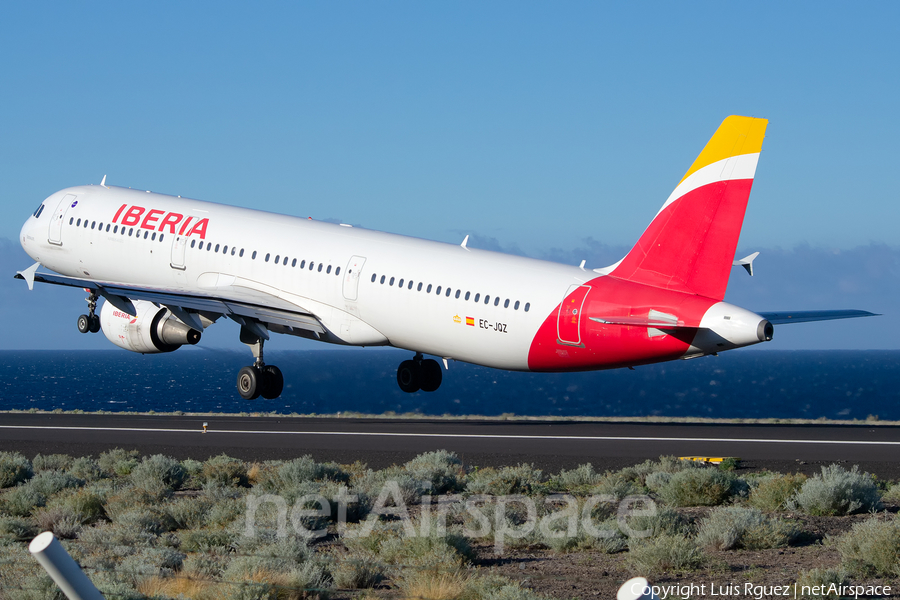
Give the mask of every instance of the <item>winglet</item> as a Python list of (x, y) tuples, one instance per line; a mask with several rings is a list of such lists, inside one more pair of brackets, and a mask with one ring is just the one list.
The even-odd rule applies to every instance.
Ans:
[(753, 276), (753, 262), (760, 252), (755, 252), (750, 255), (738, 260), (733, 261), (733, 266), (741, 266), (745, 268), (751, 277)]
[(37, 262), (26, 270), (17, 272), (17, 278), (20, 278), (26, 281), (27, 284), (30, 291), (33, 290), (35, 272), (41, 263)]
[(100, 185), (103, 187), (106, 187), (108, 190), (108, 186), (106, 186), (106, 181), (107, 175), (104, 175), (103, 177)]
[(469, 235), (466, 235), (462, 243), (460, 244), (462, 248), (466, 249), (468, 250), (467, 246), (468, 238), (469, 240)]

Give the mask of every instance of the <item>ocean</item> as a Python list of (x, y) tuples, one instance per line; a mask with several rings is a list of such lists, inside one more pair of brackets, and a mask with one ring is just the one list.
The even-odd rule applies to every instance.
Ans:
[(396, 366), (410, 353), (391, 349), (352, 349), (267, 352), (267, 361), (282, 368), (286, 381), (283, 395), (279, 399), (246, 401), (237, 394), (235, 382), (238, 369), (251, 362), (249, 352), (190, 348), (168, 354), (143, 356), (121, 351), (0, 351), (0, 409), (217, 412), (337, 413), (412, 413), (434, 415), (635, 416), (739, 418), (869, 419), (900, 420), (900, 351), (793, 351), (743, 350), (710, 357), (619, 370), (565, 374), (512, 373), (452, 361), (438, 392), (405, 394), (396, 386)]

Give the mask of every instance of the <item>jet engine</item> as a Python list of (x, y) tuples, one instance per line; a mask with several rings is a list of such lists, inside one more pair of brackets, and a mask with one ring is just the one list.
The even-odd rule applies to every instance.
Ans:
[(112, 343), (127, 350), (144, 354), (170, 352), (185, 344), (193, 345), (199, 342), (202, 333), (181, 322), (166, 308), (157, 306), (151, 302), (137, 300), (132, 302), (136, 310), (136, 317), (118, 309), (108, 302), (104, 302), (100, 315), (100, 322), (103, 333)]

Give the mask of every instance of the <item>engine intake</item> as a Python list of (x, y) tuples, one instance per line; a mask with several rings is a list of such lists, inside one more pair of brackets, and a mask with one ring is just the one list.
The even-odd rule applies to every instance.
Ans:
[(144, 354), (153, 353), (171, 352), (186, 344), (195, 345), (201, 340), (201, 332), (194, 329), (179, 320), (167, 309), (146, 301), (132, 301), (138, 315), (131, 315), (116, 308), (108, 302), (104, 302), (100, 314), (101, 327), (104, 334), (112, 343), (127, 350)]

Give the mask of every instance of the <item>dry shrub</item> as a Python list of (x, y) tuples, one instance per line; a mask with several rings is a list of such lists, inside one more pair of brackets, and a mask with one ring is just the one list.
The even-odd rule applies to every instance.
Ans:
[(801, 531), (795, 525), (765, 515), (757, 509), (737, 506), (721, 507), (713, 510), (701, 524), (697, 540), (698, 544), (708, 549), (727, 550), (739, 548), (755, 550), (782, 547), (786, 546), (798, 536)]
[(730, 473), (713, 468), (698, 468), (683, 470), (672, 474), (665, 483), (659, 486), (657, 493), (662, 500), (675, 507), (714, 506), (722, 504), (734, 493), (737, 478)]
[(867, 473), (860, 473), (855, 465), (849, 472), (839, 465), (835, 464), (821, 468), (821, 473), (807, 480), (791, 502), (791, 507), (797, 507), (808, 514), (818, 516), (838, 516), (875, 510), (880, 507), (880, 494), (872, 476)]
[(793, 498), (807, 480), (806, 474), (799, 474), (776, 475), (769, 477), (762, 478), (757, 486), (750, 492), (749, 503), (754, 507), (767, 512), (783, 510), (787, 507), (787, 503)]
[(662, 574), (672, 571), (690, 571), (701, 567), (705, 560), (703, 553), (694, 541), (679, 535), (665, 535), (659, 537), (633, 541), (630, 547), (628, 559), (635, 570), (643, 574)]
[(468, 582), (467, 576), (462, 572), (457, 570), (442, 572), (411, 570), (400, 577), (397, 583), (403, 598), (414, 600), (426, 599), (431, 600), (456, 600), (462, 596)]
[(872, 576), (895, 578), (900, 576), (900, 521), (896, 518), (890, 521), (881, 521), (876, 518), (871, 518), (863, 522), (855, 524), (849, 532), (832, 541), (842, 557), (842, 566), (852, 573), (863, 577)]
[(145, 579), (137, 585), (137, 591), (145, 596), (153, 598), (161, 597), (166, 598), (184, 598), (192, 600), (218, 600), (224, 596), (225, 586), (220, 583), (204, 579), (179, 575), (181, 576), (165, 577), (155, 576)]

